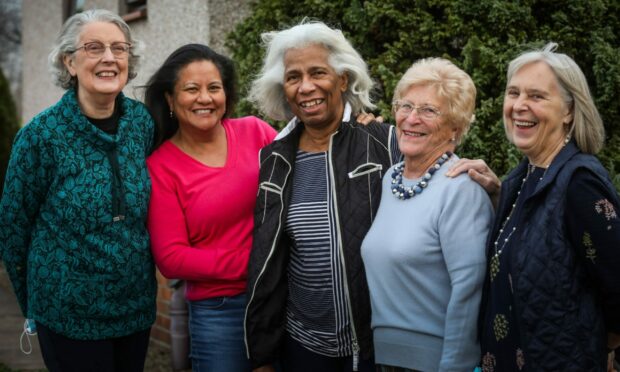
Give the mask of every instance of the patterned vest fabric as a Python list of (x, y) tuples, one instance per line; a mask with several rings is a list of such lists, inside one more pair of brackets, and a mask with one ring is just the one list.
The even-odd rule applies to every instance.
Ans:
[[(597, 304), (597, 292), (587, 275), (582, 259), (570, 244), (564, 228), (564, 217), (567, 188), (574, 172), (580, 168), (587, 168), (613, 190), (613, 186), (606, 171), (594, 156), (582, 154), (573, 143), (569, 143), (558, 155), (530, 198), (525, 201), (524, 212), (525, 225), (518, 236), (510, 239), (518, 239), (519, 249), (513, 249), (510, 253), (512, 283), (514, 290), (514, 301), (522, 345), (527, 356), (526, 371), (603, 371), (606, 367), (606, 339), (601, 308)], [(502, 182), (502, 194), (493, 231), (487, 245), (488, 258), (492, 251), (493, 238), (497, 236), (503, 218), (511, 208), (510, 199), (519, 189), (527, 168), (526, 159)], [(487, 299), (488, 281), (483, 296), (483, 305)]]
[(116, 135), (108, 135), (90, 123), (80, 110), (74, 90), (68, 90), (58, 103), (39, 114), (18, 133), (12, 152), (1, 206), (3, 217), (0, 222), (0, 244), (2, 255), (24, 315), (42, 323), (57, 333), (76, 339), (90, 340), (124, 336), (150, 327), (155, 318), (156, 283), (146, 224), (150, 185), (145, 160), (152, 146), (153, 122), (144, 105), (121, 95), (122, 113)]

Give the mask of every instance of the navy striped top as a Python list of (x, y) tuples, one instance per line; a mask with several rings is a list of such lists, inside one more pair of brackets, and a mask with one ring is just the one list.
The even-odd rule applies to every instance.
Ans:
[(326, 152), (313, 153), (298, 151), (293, 180), (291, 201), (286, 223), (286, 231), (293, 242), (288, 270), (288, 278), (289, 294), (287, 306), (287, 330), (291, 337), (313, 352), (332, 357), (348, 356), (352, 354), (352, 336), (350, 319), (345, 292), (344, 274), (341, 259), (340, 248), (338, 244), (335, 213), (335, 203), (330, 192), (331, 183)]

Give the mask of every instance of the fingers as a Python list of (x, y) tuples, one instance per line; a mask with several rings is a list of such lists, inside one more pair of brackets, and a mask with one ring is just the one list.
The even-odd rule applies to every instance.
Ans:
[(492, 171), (488, 166), (484, 160), (480, 159), (473, 159), (461, 158), (454, 164), (450, 168), (446, 173), (446, 176), (455, 177), (462, 173), (468, 172), (471, 169), (475, 170), (479, 173), (484, 174), (491, 174), (495, 175)]
[(614, 351), (613, 351), (608, 354), (608, 362), (607, 371), (610, 372), (617, 372), (617, 371), (614, 367), (615, 354)]
[(364, 125), (367, 125), (373, 121), (380, 122), (382, 123), (384, 119), (380, 116), (376, 117), (371, 113), (361, 113), (357, 116), (356, 120), (359, 124), (360, 123)]
[(367, 125), (375, 119), (375, 116), (371, 113), (362, 113), (357, 116), (356, 121), (364, 125)]
[(266, 365), (264, 366), (263, 366), (253, 369), (253, 372), (275, 372), (275, 368), (271, 365)]
[(498, 203), (501, 186), (501, 181), (496, 175), (488, 166), (484, 160), (480, 159), (473, 159), (461, 158), (446, 172), (446, 176), (451, 177), (455, 177), (462, 173), (467, 172), (470, 178), (482, 186), (490, 197), (494, 207), (496, 207)]

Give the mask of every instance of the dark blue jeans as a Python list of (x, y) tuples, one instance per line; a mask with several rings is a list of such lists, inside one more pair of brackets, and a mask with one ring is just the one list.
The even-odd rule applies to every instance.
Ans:
[(234, 297), (220, 297), (198, 301), (188, 301), (189, 315), (189, 324), (191, 343), (191, 358), (193, 371), (202, 372), (220, 371), (239, 372), (247, 372), (252, 370), (246, 355), (243, 324), (246, 300), (246, 295), (242, 294)]

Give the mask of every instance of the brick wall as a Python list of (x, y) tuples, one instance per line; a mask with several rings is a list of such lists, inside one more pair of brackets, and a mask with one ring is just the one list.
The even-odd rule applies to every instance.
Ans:
[(170, 328), (170, 319), (169, 312), (170, 300), (172, 292), (168, 285), (168, 280), (162, 276), (158, 270), (157, 273), (157, 280), (158, 284), (157, 299), (157, 318), (155, 323), (151, 329), (151, 341), (155, 342), (161, 346), (170, 347), (171, 343)]

